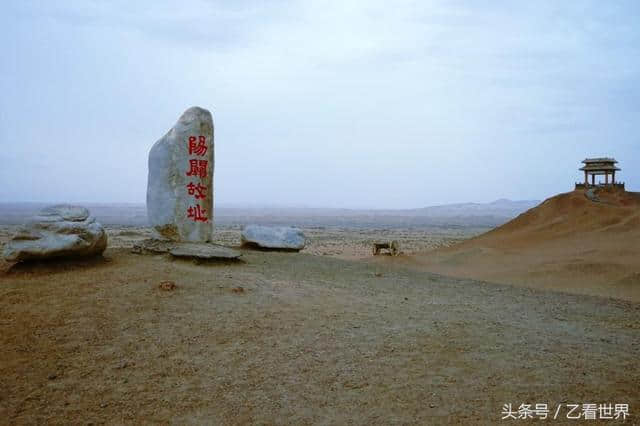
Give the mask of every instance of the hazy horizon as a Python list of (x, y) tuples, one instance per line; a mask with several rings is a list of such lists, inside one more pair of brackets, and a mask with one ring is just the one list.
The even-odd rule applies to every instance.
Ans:
[[(447, 207), (461, 205), (489, 205), (500, 202), (515, 203), (538, 203), (542, 200), (513, 200), (504, 198), (486, 202), (462, 202), (435, 204), (415, 207), (399, 208), (360, 208), (338, 207), (331, 207), (315, 205), (275, 204), (226, 203), (224, 204), (215, 204), (214, 207), (224, 209), (305, 209), (330, 210), (377, 211), (375, 210), (386, 211), (400, 210), (400, 211), (425, 209), (437, 207)], [(75, 201), (81, 205), (90, 206), (94, 205), (115, 206), (121, 205), (130, 206), (146, 206), (146, 202), (142, 201), (136, 202), (117, 202), (83, 201)], [(66, 200), (53, 200), (51, 201), (0, 201), (0, 205), (27, 205), (31, 204), (36, 205), (44, 205), (65, 204)]]
[(405, 209), (464, 202), (490, 202), (498, 199), (539, 200), (570, 190), (582, 177), (578, 169), (584, 157), (615, 156), (628, 190), (640, 191), (640, 26), (640, 3), (628, 1), (606, 3), (594, 1), (517, 3), (505, 2), (437, 1), (365, 2), (241, 1), (185, 0), (177, 7), (171, 1), (25, 1), (11, 1), (3, 8), (0, 72), (0, 202), (145, 203), (147, 180), (147, 155), (152, 145), (169, 130), (186, 108), (196, 105), (209, 109), (215, 118), (215, 205), (369, 209)]
[[(299, 206), (242, 206), (216, 205), (213, 220), (216, 226), (257, 224), (299, 226), (304, 227), (308, 226), (353, 227), (361, 228), (374, 227), (440, 228), (444, 227), (459, 228), (496, 227), (513, 218), (538, 204), (535, 200), (510, 201), (506, 200), (497, 200), (497, 202), (485, 204), (468, 203), (430, 206), (413, 209), (353, 209)], [(146, 205), (142, 203), (81, 203), (90, 210), (91, 214), (104, 226), (149, 226)], [(21, 225), (28, 219), (49, 203), (0, 203), (0, 225)]]

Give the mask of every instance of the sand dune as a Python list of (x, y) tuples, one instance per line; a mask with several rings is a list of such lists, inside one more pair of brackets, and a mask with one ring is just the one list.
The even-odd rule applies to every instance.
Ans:
[(554, 196), (502, 226), (476, 237), (452, 246), (416, 256), (415, 263), (426, 270), (459, 277), (472, 277), (500, 283), (507, 283), (586, 294), (640, 301), (640, 194), (618, 190), (599, 190), (597, 194), (599, 201), (588, 199), (583, 191), (575, 191)]

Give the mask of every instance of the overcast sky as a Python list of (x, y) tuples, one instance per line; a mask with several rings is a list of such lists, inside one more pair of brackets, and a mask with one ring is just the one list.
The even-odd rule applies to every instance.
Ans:
[(615, 156), (629, 189), (640, 191), (640, 2), (634, 1), (237, 1), (185, 0), (177, 1), (3, 0), (0, 18), (0, 201), (145, 202), (148, 151), (188, 107), (196, 105), (212, 110), (215, 126), (215, 191), (217, 204), (403, 208), (462, 201), (486, 202), (499, 198), (540, 199), (569, 190), (581, 176), (577, 169), (586, 156)]

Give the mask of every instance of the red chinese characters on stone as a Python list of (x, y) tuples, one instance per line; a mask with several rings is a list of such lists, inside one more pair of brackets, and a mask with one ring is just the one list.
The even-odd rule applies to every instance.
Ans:
[(200, 156), (204, 156), (208, 149), (206, 145), (206, 136), (198, 136), (197, 138), (194, 136), (190, 136), (188, 140), (188, 146), (189, 156), (194, 154)]
[(189, 162), (190, 170), (185, 174), (188, 176), (197, 176), (201, 178), (206, 178), (207, 176), (208, 161), (204, 160), (190, 159)]
[(199, 184), (193, 184), (195, 183), (191, 182), (187, 185), (188, 193), (189, 195), (193, 195), (196, 199), (202, 199), (206, 198), (206, 193), (207, 189), (206, 186), (204, 186), (198, 183)]
[(195, 222), (207, 222), (208, 220), (205, 209), (201, 209), (201, 205), (196, 205), (188, 208), (187, 212), (188, 218), (192, 219)]
[[(187, 145), (189, 154), (191, 157), (189, 160), (189, 168), (185, 175), (190, 177), (203, 179), (208, 176), (208, 160), (202, 160), (196, 157), (202, 157), (206, 155), (208, 151), (206, 140), (206, 136), (189, 136)], [(193, 196), (195, 200), (203, 200), (207, 198), (207, 186), (197, 182), (190, 182), (185, 186), (189, 196)], [(196, 204), (188, 207), (187, 212), (187, 217), (195, 222), (208, 222), (207, 211), (201, 205)]]

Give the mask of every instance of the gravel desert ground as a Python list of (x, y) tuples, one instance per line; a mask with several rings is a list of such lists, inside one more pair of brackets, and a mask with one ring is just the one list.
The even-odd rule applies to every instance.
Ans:
[[(102, 259), (3, 265), (0, 281), (0, 303), (2, 307), (0, 367), (0, 417), (9, 423), (131, 423), (154, 422), (237, 424), (489, 424), (499, 422), (504, 405), (547, 403), (551, 411), (559, 407), (566, 423), (566, 404), (601, 403), (629, 404), (631, 416), (640, 401), (640, 304), (630, 301), (446, 277), (422, 270), (415, 260), (434, 247), (448, 246), (482, 232), (480, 228), (371, 229), (324, 227), (305, 228), (311, 243), (300, 253), (243, 251), (242, 263), (200, 263), (172, 259), (166, 255), (131, 254), (130, 246), (151, 234), (146, 227), (110, 227), (110, 247)], [(399, 239), (405, 253), (397, 257), (369, 255), (371, 240)], [(238, 226), (221, 227), (216, 232), (217, 242), (233, 246), (239, 242)], [(14, 227), (2, 226), (0, 240), (5, 242)]]

